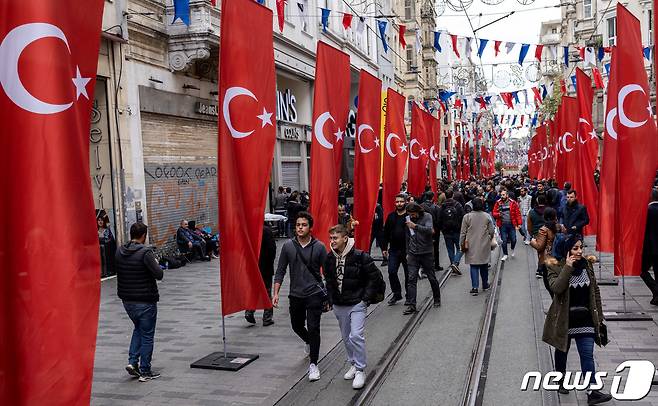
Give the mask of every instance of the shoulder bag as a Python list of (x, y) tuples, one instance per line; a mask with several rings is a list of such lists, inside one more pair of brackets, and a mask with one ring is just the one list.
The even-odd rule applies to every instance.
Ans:
[[(319, 273), (314, 272), (309, 263), (304, 257), (301, 250), (300, 246), (297, 242), (293, 242), (297, 255), (302, 263), (306, 268), (313, 276), (317, 282), (317, 287), (320, 289), (322, 297), (322, 312), (328, 312), (330, 308), (330, 302), (327, 290), (325, 285)], [(313, 247), (312, 246), (310, 256), (312, 260)]]

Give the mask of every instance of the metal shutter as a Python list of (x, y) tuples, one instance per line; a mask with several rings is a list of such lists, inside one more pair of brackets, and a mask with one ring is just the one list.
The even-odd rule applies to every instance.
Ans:
[(301, 180), (300, 171), (301, 166), (300, 162), (281, 162), (282, 176), (282, 186), (286, 187), (290, 187), (293, 191), (296, 190), (300, 191)]

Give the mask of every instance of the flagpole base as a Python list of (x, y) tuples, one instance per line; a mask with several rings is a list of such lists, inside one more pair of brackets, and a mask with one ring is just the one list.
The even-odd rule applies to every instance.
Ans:
[(238, 371), (252, 362), (259, 358), (259, 354), (249, 354), (227, 353), (225, 358), (224, 352), (214, 352), (191, 364), (189, 368), (194, 368), (229, 371), (234, 372)]
[(600, 286), (617, 286), (619, 285), (619, 281), (617, 279), (607, 278), (603, 278), (601, 279), (597, 279), (597, 284)]
[(653, 321), (653, 318), (649, 315), (643, 312), (604, 312), (604, 316), (605, 320), (610, 321)]

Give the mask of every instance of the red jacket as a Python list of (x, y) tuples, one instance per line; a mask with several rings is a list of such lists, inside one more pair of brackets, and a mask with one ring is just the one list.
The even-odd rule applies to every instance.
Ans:
[[(515, 200), (509, 199), (510, 211), (510, 218), (513, 226), (516, 227), (522, 225), (522, 218), (519, 206)], [(492, 213), (498, 227), (502, 227), (502, 217), (500, 211), (500, 198), (494, 205)]]

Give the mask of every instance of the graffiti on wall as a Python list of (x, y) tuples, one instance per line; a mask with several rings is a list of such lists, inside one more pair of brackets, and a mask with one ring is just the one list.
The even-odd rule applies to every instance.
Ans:
[(158, 250), (168, 251), (176, 248), (175, 239), (175, 234), (181, 220), (196, 221), (196, 223), (211, 227), (216, 233), (218, 223), (217, 168), (211, 165), (200, 165), (180, 163), (176, 164), (145, 164), (146, 192), (150, 243), (157, 246)]

